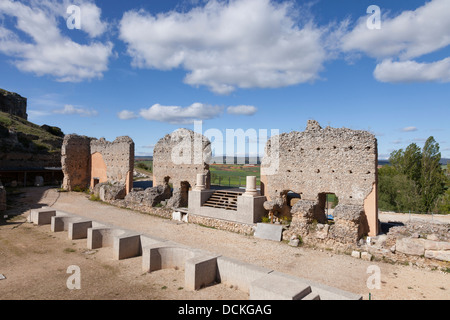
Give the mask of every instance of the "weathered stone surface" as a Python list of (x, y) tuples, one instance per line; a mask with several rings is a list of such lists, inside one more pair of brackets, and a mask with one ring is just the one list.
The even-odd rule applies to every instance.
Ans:
[(300, 243), (300, 242), (299, 238), (295, 236), (291, 236), (291, 238), (288, 244), (289, 246), (298, 247)]
[(96, 185), (93, 191), (94, 195), (98, 196), (102, 201), (109, 201), (113, 200), (124, 199), (126, 195), (126, 187), (124, 183), (116, 182), (114, 183), (100, 183)]
[(346, 205), (340, 204), (335, 207), (334, 212), (334, 220), (338, 220), (342, 219), (355, 222), (359, 222), (363, 213), (364, 213), (364, 207), (359, 205)]
[(448, 250), (425, 250), (425, 257), (428, 258), (433, 259), (450, 262), (450, 251)]
[(26, 112), (27, 110), (27, 98), (25, 98), (16, 93), (10, 92), (0, 88), (0, 111), (3, 112), (20, 117), (27, 120), (28, 116)]
[(437, 251), (444, 250), (450, 250), (450, 242), (440, 241), (433, 241), (428, 239), (424, 241), (424, 246), (425, 250), (439, 250)]
[[(93, 139), (90, 144), (91, 168), (91, 178), (96, 177), (100, 178), (100, 182), (119, 182), (126, 185), (129, 192), (132, 188), (132, 175), (134, 168), (134, 142), (129, 136), (122, 136), (116, 138), (112, 143), (102, 138), (100, 139)], [(104, 172), (103, 166), (106, 166), (106, 172)], [(93, 183), (91, 180), (91, 187), (93, 187)]]
[(281, 241), (282, 237), (282, 233), (283, 227), (282, 225), (273, 224), (261, 223), (257, 223), (256, 231), (255, 232), (254, 236), (258, 238), (276, 241)]
[(209, 164), (211, 157), (211, 143), (207, 138), (200, 134), (184, 128), (175, 131), (159, 140), (155, 146), (153, 153), (153, 185), (162, 185), (167, 176), (173, 185), (174, 189), (181, 188), (181, 182), (187, 182), (192, 189), (196, 184), (197, 174), (204, 174), (207, 176), (206, 181), (206, 187), (210, 188), (210, 179)]
[(137, 191), (133, 190), (125, 196), (124, 200), (128, 203), (139, 204), (146, 206), (153, 207), (165, 200), (166, 200), (172, 197), (172, 192), (170, 187), (166, 182), (162, 185), (148, 188), (142, 191)]
[(298, 200), (292, 208), (290, 212), (294, 215), (298, 215), (302, 217), (312, 219), (314, 216), (314, 214), (316, 203), (315, 201), (307, 200)]
[(372, 259), (372, 254), (371, 254), (367, 252), (362, 252), (361, 255), (361, 259), (367, 261), (371, 261)]
[(262, 175), (266, 174), (266, 168), (270, 167), (272, 161), (278, 160), (278, 172), (266, 176), (265, 189), (264, 193), (271, 199), (276, 197), (284, 190), (291, 190), (302, 195), (302, 199), (317, 201), (318, 194), (325, 193), (332, 193), (336, 194), (341, 204), (363, 205), (364, 201), (371, 192), (376, 181), (377, 149), (377, 141), (374, 135), (366, 131), (343, 128), (334, 128), (328, 127), (323, 130), (316, 121), (309, 120), (305, 132), (294, 131), (289, 133), (284, 133), (271, 138), (266, 145), (266, 151), (261, 165)]
[(188, 205), (188, 199), (189, 185), (190, 184), (185, 181), (183, 181), (180, 188), (174, 188), (174, 190), (172, 196), (167, 202), (167, 206), (173, 208), (187, 207)]
[[(296, 132), (284, 133), (273, 137), (267, 142), (265, 153), (261, 166), (261, 187), (268, 200), (264, 205), (267, 210), (283, 212), (283, 208), (291, 206), (292, 223), (286, 236), (293, 234), (306, 235), (314, 231), (307, 225), (318, 223), (324, 224), (328, 221), (325, 213), (326, 199), (326, 194), (334, 193), (338, 198), (340, 203), (334, 209), (335, 225), (326, 232), (321, 231), (313, 238), (324, 240), (328, 238), (345, 243), (351, 243), (370, 233), (375, 235), (378, 225), (376, 201), (377, 163), (377, 141), (374, 135), (366, 131), (327, 127), (323, 130), (317, 121), (309, 120), (305, 132)], [(290, 203), (282, 197), (289, 191), (299, 195), (301, 199)]]
[(397, 239), (396, 244), (396, 251), (404, 254), (411, 255), (421, 256), (424, 255), (425, 251), (424, 243), (424, 239), (406, 238), (400, 238), (402, 239)]
[(315, 233), (315, 237), (322, 240), (326, 239), (328, 236), (328, 234), (330, 226), (328, 225), (323, 225), (323, 228), (317, 229), (319, 230)]
[(96, 184), (101, 183), (108, 182), (112, 184), (119, 183), (126, 186), (126, 193), (132, 189), (132, 175), (134, 167), (134, 143), (132, 139), (126, 136), (116, 138), (112, 143), (102, 138), (98, 140), (93, 138), (71, 134), (64, 137), (61, 153), (61, 162), (64, 175), (63, 188), (70, 191), (77, 187), (94, 189)]
[(64, 176), (62, 187), (71, 192), (75, 187), (86, 188), (89, 186), (90, 180), (90, 143), (92, 138), (85, 136), (81, 136), (73, 134), (69, 134), (64, 137), (63, 144), (61, 150), (61, 159), (62, 169)]

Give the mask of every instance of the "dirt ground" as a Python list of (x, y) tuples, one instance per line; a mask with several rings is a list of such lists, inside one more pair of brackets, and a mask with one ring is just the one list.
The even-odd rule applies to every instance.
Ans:
[[(74, 300), (111, 299), (130, 300), (148, 299), (189, 300), (248, 300), (248, 295), (236, 288), (219, 283), (197, 291), (184, 290), (184, 270), (167, 269), (145, 274), (141, 269), (141, 257), (117, 261), (112, 259), (111, 248), (87, 250), (86, 240), (69, 240), (66, 232), (51, 233), (49, 225), (36, 226), (25, 221), (30, 209), (45, 206), (72, 213), (169, 240), (289, 274), (362, 295), (367, 300), (370, 293), (373, 300), (450, 300), (450, 274), (435, 270), (428, 270), (416, 267), (355, 259), (347, 255), (301, 247), (290, 247), (286, 243), (270, 241), (186, 223), (181, 223), (89, 200), (84, 193), (59, 193), (53, 188), (25, 188), (17, 197), (11, 208), (6, 214), (17, 214), (15, 217), (0, 221), (0, 273), (7, 278), (0, 281), (0, 299), (22, 300), (29, 299)], [(368, 266), (377, 265), (381, 271), (381, 288), (368, 290), (367, 281), (372, 274), (368, 272)], [(66, 272), (71, 265), (80, 267), (81, 289), (68, 289), (67, 281), (72, 274)]]

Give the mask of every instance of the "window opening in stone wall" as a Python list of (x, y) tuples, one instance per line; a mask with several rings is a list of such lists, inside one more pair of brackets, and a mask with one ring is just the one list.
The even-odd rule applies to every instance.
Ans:
[(339, 201), (338, 197), (333, 193), (322, 193), (320, 194), (319, 195), (319, 211), (320, 209), (319, 215), (325, 215), (327, 221), (328, 220), (334, 220), (334, 210), (337, 205), (338, 205)]

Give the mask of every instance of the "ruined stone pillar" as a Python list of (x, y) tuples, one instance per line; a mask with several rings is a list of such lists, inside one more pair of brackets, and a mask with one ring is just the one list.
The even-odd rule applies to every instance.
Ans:
[(206, 182), (205, 184), (206, 179), (206, 175), (204, 174), (197, 174), (196, 183), (196, 185), (195, 190), (202, 191), (202, 190), (206, 190)]
[(244, 194), (242, 195), (247, 196), (258, 196), (259, 194), (256, 188), (256, 176), (247, 176), (246, 179), (246, 189)]

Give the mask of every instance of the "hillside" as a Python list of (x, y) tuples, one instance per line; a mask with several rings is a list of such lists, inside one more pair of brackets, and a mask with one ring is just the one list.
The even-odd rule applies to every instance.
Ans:
[(49, 167), (51, 166), (60, 167), (60, 159), (61, 147), (64, 135), (59, 128), (45, 125), (40, 126), (30, 122), (20, 117), (3, 112), (0, 112), (0, 168), (23, 167)]

